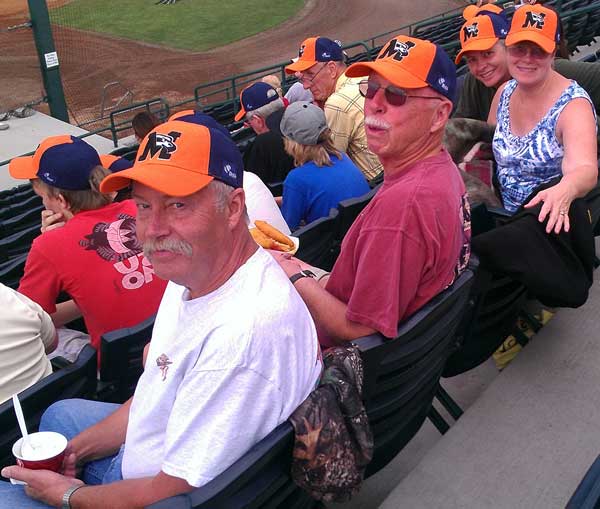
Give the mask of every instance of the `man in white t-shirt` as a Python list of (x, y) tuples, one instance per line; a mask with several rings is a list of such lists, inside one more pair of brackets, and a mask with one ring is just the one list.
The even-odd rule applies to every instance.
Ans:
[[(27, 494), (18, 486), (0, 487), (0, 498), (12, 507), (38, 507), (57, 506), (78, 508), (141, 507), (206, 484), (287, 418), (315, 387), (322, 368), (314, 324), (303, 302), (273, 258), (255, 244), (248, 232), (241, 155), (232, 141), (213, 129), (180, 121), (170, 121), (155, 128), (142, 143), (133, 168), (108, 176), (100, 185), (103, 192), (113, 192), (132, 183), (132, 194), (137, 206), (137, 233), (157, 275), (169, 281), (157, 315), (151, 342), (147, 348), (145, 368), (132, 399), (121, 406), (73, 399), (54, 404), (45, 412), (40, 429), (59, 431), (70, 439), (63, 475), (46, 471), (33, 471), (18, 467), (7, 467), (1, 474), (28, 482)], [(74, 478), (75, 466), (83, 467), (82, 480)]]

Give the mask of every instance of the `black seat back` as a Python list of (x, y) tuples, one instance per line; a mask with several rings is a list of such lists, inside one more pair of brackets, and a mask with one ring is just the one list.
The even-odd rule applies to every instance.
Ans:
[(32, 243), (33, 239), (40, 235), (40, 229), (38, 225), (34, 225), (6, 237), (0, 240), (0, 262), (4, 262), (19, 255), (28, 253)]
[(0, 283), (1, 283), (13, 289), (16, 289), (23, 274), (25, 265), (27, 259), (28, 253), (23, 253), (25, 254), (18, 255), (0, 264)]
[(361, 351), (364, 363), (364, 378), (363, 395), (375, 442), (374, 458), (367, 470), (366, 475), (372, 475), (389, 463), (417, 432), (428, 414), (445, 363), (453, 343), (455, 333), (467, 308), (470, 289), (473, 282), (473, 272), (468, 268), (454, 284), (433, 299), (400, 326), (397, 338), (388, 340), (377, 334), (354, 341)]
[(137, 382), (143, 371), (142, 361), (144, 348), (151, 338), (155, 319), (155, 315), (152, 316), (135, 326), (105, 333), (101, 337), (101, 356), (100, 379), (104, 386), (98, 396), (104, 401), (122, 403), (133, 395)]
[[(43, 412), (53, 403), (62, 399), (92, 397), (95, 393), (96, 386), (97, 358), (95, 349), (91, 345), (86, 345), (75, 362), (54, 372), (18, 394), (29, 432), (37, 431)], [(12, 453), (12, 444), (21, 436), (13, 408), (12, 399), (0, 404), (0, 468), (15, 463)]]
[(338, 218), (338, 211), (335, 209), (331, 209), (329, 216), (320, 218), (297, 230), (292, 234), (299, 238), (299, 248), (295, 256), (301, 260), (311, 265), (330, 271), (335, 261), (334, 254), (336, 222)]
[(596, 509), (600, 507), (600, 456), (598, 456), (587, 472), (568, 502), (565, 509)]
[(292, 425), (286, 421), (254, 446), (232, 465), (207, 484), (187, 494), (172, 497), (152, 504), (149, 508), (156, 509), (256, 509), (260, 508), (281, 509), (309, 509), (316, 506), (316, 502), (312, 499), (293, 482), (290, 476), (290, 470), (294, 438)]
[(341, 245), (344, 237), (354, 222), (376, 194), (379, 188), (379, 185), (364, 195), (356, 198), (352, 198), (341, 201), (338, 205), (338, 215), (336, 223), (335, 221), (334, 240), (332, 250), (333, 263), (336, 261), (341, 249)]
[(22, 230), (30, 226), (36, 225), (41, 226), (41, 212), (45, 207), (41, 204), (26, 211), (6, 219), (0, 221), (0, 238), (4, 238)]

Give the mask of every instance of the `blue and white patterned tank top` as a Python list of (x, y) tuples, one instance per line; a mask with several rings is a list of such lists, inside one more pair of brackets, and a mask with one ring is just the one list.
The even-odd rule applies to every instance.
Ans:
[(563, 147), (556, 137), (556, 124), (563, 109), (573, 99), (583, 97), (592, 102), (585, 90), (574, 81), (568, 86), (548, 112), (532, 130), (523, 136), (514, 136), (511, 131), (509, 100), (517, 85), (516, 80), (510, 80), (501, 94), (497, 112), (497, 124), (493, 140), (493, 151), (497, 166), (497, 174), (504, 207), (512, 214), (523, 204), (534, 189), (560, 175), (562, 171)]

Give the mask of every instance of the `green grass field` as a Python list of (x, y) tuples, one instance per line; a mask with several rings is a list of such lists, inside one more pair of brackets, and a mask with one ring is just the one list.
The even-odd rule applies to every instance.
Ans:
[(281, 23), (298, 12), (304, 4), (303, 0), (181, 0), (173, 5), (156, 5), (156, 0), (75, 0), (65, 6), (50, 10), (51, 22), (72, 27), (176, 48), (200, 51), (219, 46), (259, 33)]

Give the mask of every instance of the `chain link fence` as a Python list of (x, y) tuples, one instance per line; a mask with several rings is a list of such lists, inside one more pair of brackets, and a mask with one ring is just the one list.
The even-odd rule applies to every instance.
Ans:
[(33, 108), (45, 110), (45, 92), (32, 30), (27, 14), (24, 12), (0, 17), (0, 67), (2, 71), (0, 75), (0, 121), (13, 117), (25, 117), (33, 114)]

